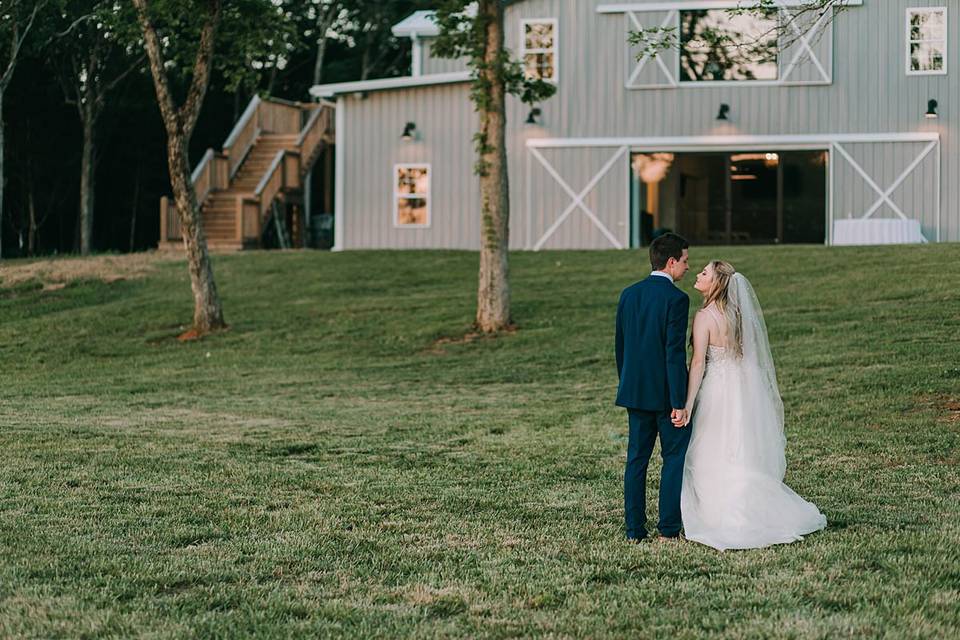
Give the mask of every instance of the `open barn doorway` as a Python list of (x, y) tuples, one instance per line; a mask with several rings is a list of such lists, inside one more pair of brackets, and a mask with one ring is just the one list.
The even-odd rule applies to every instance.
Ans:
[(695, 245), (825, 243), (827, 228), (827, 152), (823, 150), (769, 150), (722, 152), (637, 152), (631, 154), (631, 196), (630, 201), (631, 247), (645, 246), (658, 234), (668, 230), (681, 234)]

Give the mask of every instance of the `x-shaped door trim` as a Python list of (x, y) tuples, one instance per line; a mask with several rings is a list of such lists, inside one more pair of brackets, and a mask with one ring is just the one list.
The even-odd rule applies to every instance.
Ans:
[(913, 171), (938, 145), (939, 141), (931, 141), (886, 190), (882, 189), (840, 143), (833, 143), (832, 148), (842, 156), (880, 197), (875, 203), (859, 216), (862, 219), (869, 219), (885, 202), (903, 220), (910, 219), (890, 197), (893, 193)]
[(833, 9), (825, 10), (813, 26), (804, 33), (796, 23), (795, 17), (787, 8), (782, 0), (776, 0), (782, 15), (786, 20), (794, 34), (798, 38), (799, 48), (785, 70), (781, 75), (781, 81), (785, 81), (796, 66), (800, 58), (805, 52), (809, 53), (810, 58), (820, 73), (823, 80), (827, 83), (831, 82), (831, 78), (810, 45), (810, 41), (824, 25), (827, 18), (833, 16)]
[(621, 146), (579, 194), (575, 192), (537, 148), (530, 147), (529, 151), (572, 199), (570, 204), (553, 223), (533, 247), (533, 251), (539, 251), (552, 235), (578, 207), (610, 242), (616, 249), (622, 249), (623, 245), (585, 204), (584, 200), (589, 194), (624, 154), (628, 151), (629, 147)]
[[(633, 84), (645, 67), (648, 61), (652, 58), (662, 70), (668, 79), (668, 86), (677, 86), (678, 82), (674, 76), (663, 61), (660, 55), (645, 56), (639, 60), (636, 67), (627, 81), (626, 86), (629, 88), (635, 88), (639, 86), (663, 86), (661, 85), (635, 85)], [(675, 10), (670, 10), (661, 24), (659, 29), (662, 31), (668, 27), (671, 23), (679, 24), (679, 12)], [(635, 11), (627, 11), (627, 15), (638, 31), (644, 31), (645, 27), (640, 21)], [(660, 42), (665, 38), (661, 35)]]

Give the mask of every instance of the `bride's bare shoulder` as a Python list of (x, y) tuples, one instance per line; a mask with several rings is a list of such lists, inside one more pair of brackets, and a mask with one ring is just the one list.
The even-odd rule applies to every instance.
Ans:
[(701, 318), (705, 321), (709, 320), (714, 321), (718, 312), (715, 303), (711, 303), (711, 304), (698, 310), (695, 317), (695, 321)]

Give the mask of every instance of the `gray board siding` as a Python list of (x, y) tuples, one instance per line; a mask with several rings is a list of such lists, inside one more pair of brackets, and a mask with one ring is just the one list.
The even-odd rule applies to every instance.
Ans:
[[(941, 213), (936, 212), (937, 149), (929, 155), (889, 198), (908, 215), (921, 220), (925, 236), (933, 241), (940, 216), (942, 241), (960, 241), (960, 156), (954, 130), (960, 123), (960, 69), (955, 53), (960, 45), (960, 6), (919, 0), (868, 0), (837, 15), (831, 31), (812, 45), (832, 77), (832, 83), (785, 86), (724, 85), (630, 90), (624, 86), (635, 66), (625, 40), (630, 25), (625, 14), (597, 14), (598, 0), (527, 0), (508, 7), (506, 42), (515, 51), (519, 46), (520, 18), (557, 18), (559, 22), (559, 93), (543, 104), (540, 126), (523, 126), (530, 108), (511, 98), (508, 105), (511, 206), (511, 247), (531, 249), (574, 200), (526, 147), (527, 138), (637, 138), (754, 135), (894, 134), (933, 132), (940, 133)], [(479, 247), (477, 191), (471, 140), (477, 120), (465, 84), (370, 93), (366, 99), (340, 98), (347, 109), (344, 151), (347, 155), (345, 247)], [(588, 217), (591, 212), (621, 244), (627, 245), (628, 155), (623, 155), (541, 247), (610, 248), (614, 246)], [(905, 72), (905, 7), (949, 5), (948, 43), (949, 75), (907, 76)], [(433, 165), (433, 228), (426, 230), (393, 229), (390, 173), (394, 162), (406, 161), (413, 155)], [(926, 146), (921, 142), (844, 143), (844, 148), (884, 191)], [(618, 149), (608, 146), (592, 148), (542, 149), (542, 155), (574, 193), (578, 195)], [(880, 197), (847, 161), (834, 155), (834, 212), (837, 219), (865, 212)], [(424, 137), (413, 145), (399, 141), (399, 133), (407, 119), (415, 119)], [(940, 119), (923, 118), (928, 98), (938, 99)], [(814, 80), (820, 75), (803, 62), (793, 80)], [(720, 103), (731, 105), (729, 122), (715, 120)], [(894, 211), (884, 202), (873, 217), (892, 217)]]
[(434, 40), (430, 38), (423, 39), (422, 70), (423, 75), (429, 74), (448, 73), (468, 70), (464, 59), (459, 59), (441, 58), (433, 55), (432, 48)]
[[(340, 96), (337, 108), (345, 108), (345, 129), (340, 143), (346, 151), (344, 161), (344, 248), (453, 248), (474, 249), (478, 247), (478, 181), (472, 174), (473, 153), (471, 136), (477, 125), (477, 116), (470, 107), (466, 84), (461, 83), (400, 91), (371, 92), (364, 98)], [(394, 184), (394, 166), (398, 163), (429, 163), (431, 168), (430, 228), (395, 228), (393, 212)], [(406, 122), (415, 122), (417, 129), (415, 139), (407, 143), (400, 139)]]

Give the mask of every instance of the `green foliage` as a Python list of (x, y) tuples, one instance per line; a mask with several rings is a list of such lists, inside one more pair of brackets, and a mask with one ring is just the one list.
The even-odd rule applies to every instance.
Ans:
[[(649, 271), (645, 252), (518, 252), (511, 256), (516, 334), (463, 340), (475, 302), (476, 252), (276, 252), (215, 257), (219, 286), (234, 323), (230, 331), (202, 343), (180, 344), (173, 339), (193, 310), (183, 262), (159, 262), (146, 279), (76, 281), (61, 289), (41, 288), (48, 280), (0, 288), (0, 415), (0, 637), (489, 638), (520, 637), (646, 638), (951, 638), (960, 624), (960, 393), (956, 333), (960, 307), (950, 270), (960, 259), (960, 244), (877, 248), (778, 247), (692, 248), (694, 270), (711, 258), (728, 259), (753, 281), (766, 314), (787, 415), (787, 483), (823, 510), (830, 526), (800, 543), (761, 550), (719, 553), (693, 543), (627, 545), (622, 542), (622, 485), (626, 416), (614, 405), (613, 319), (618, 292)], [(656, 521), (658, 457), (653, 456), (647, 514)], [(697, 300), (690, 273), (681, 286)], [(26, 265), (13, 260), (0, 278)], [(49, 263), (68, 273), (73, 261)]]
[(138, 33), (133, 6), (129, 3), (118, 3), (113, 0), (51, 0), (43, 17), (44, 36), (47, 50), (56, 52), (48, 62), (55, 68), (57, 77), (68, 102), (81, 106), (88, 98), (96, 102), (90, 112), (94, 119), (105, 106), (106, 94), (144, 57), (142, 50), (134, 44)]
[[(255, 92), (260, 85), (263, 75), (275, 68), (285, 68), (290, 54), (297, 48), (297, 33), (289, 10), (271, 0), (230, 0), (224, 2), (214, 49), (214, 70), (223, 80), (228, 91)], [(150, 19), (157, 29), (163, 48), (163, 55), (167, 63), (167, 73), (173, 87), (185, 92), (191, 80), (204, 22), (200, 17), (208, 15), (208, 0), (150, 0), (148, 6)], [(141, 36), (134, 13), (124, 5), (115, 2), (116, 9), (124, 16), (128, 38), (139, 45)]]

